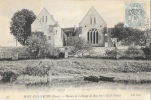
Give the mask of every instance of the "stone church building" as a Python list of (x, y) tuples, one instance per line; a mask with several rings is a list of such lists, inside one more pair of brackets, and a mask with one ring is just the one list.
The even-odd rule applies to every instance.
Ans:
[(51, 45), (55, 47), (72, 46), (72, 44), (74, 41), (76, 37), (81, 37), (88, 41), (88, 42), (92, 44), (93, 47), (109, 47), (113, 45), (111, 41), (110, 35), (107, 31), (107, 25), (106, 23), (99, 14), (94, 7), (91, 7), (91, 8), (79, 24), (79, 27), (77, 27), (61, 28), (59, 24), (53, 17), (53, 15), (50, 15), (46, 8), (43, 9), (32, 24), (32, 32), (43, 32), (45, 36), (46, 36), (48, 40), (51, 44)]

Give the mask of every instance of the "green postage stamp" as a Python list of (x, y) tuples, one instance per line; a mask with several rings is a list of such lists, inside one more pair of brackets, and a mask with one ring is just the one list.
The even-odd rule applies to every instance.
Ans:
[(125, 11), (125, 26), (127, 27), (140, 28), (144, 28), (146, 26), (147, 22), (147, 16), (145, 10), (145, 5), (146, 4), (142, 3), (137, 2), (139, 3), (135, 2), (130, 2), (126, 4)]

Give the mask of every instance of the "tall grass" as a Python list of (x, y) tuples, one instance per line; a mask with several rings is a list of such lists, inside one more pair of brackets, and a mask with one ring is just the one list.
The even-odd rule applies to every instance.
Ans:
[[(112, 76), (115, 77), (115, 80), (149, 80), (151, 79), (150, 77), (151, 73), (147, 73), (150, 72), (151, 72), (151, 63), (150, 61), (146, 61), (138, 60), (140, 61), (134, 60), (104, 60), (100, 59), (80, 58), (68, 58), (66, 59), (60, 59), (56, 60), (50, 59), (45, 59), (29, 60), (9, 61), (0, 61), (0, 72), (15, 71), (15, 72), (20, 74), (17, 80), (15, 81), (18, 83), (24, 84), (25, 83), (44, 82), (49, 82), (49, 79), (52, 77), (60, 77), (64, 76), (78, 77), (82, 77), (85, 75), (93, 75), (98, 76), (103, 75), (108, 77)], [(45, 68), (49, 68), (50, 69), (45, 69)], [(49, 75), (48, 73), (49, 71)]]
[(146, 72), (151, 72), (151, 62), (149, 61), (144, 61), (138, 60), (140, 61), (134, 60), (106, 60), (96, 59), (84, 58), (86, 59), (80, 58), (72, 58), (68, 59), (64, 59), (54, 60), (47, 59), (29, 60), (11, 61), (0, 61), (0, 71), (3, 70), (16, 70), (20, 72), (24, 70), (25, 68), (30, 67), (35, 69), (39, 68), (37, 65), (38, 63), (42, 61), (42, 65), (40, 66), (50, 66), (51, 68), (51, 74), (56, 75), (68, 75), (66, 74), (73, 75), (90, 74), (97, 74), (111, 72), (122, 73), (126, 70), (127, 73), (131, 73)]

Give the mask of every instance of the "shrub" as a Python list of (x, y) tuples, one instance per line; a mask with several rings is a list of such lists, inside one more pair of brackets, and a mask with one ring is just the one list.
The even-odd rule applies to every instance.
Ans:
[(75, 55), (76, 54), (75, 47), (71, 46), (73, 47), (69, 46), (71, 47), (66, 47), (67, 50), (69, 55)]
[(115, 66), (117, 67), (113, 68), (113, 72), (119, 73), (123, 72), (127, 73), (131, 73), (146, 72), (151, 72), (151, 68), (150, 64), (151, 64), (149, 61), (125, 61), (121, 62), (121, 61), (116, 63), (119, 64)]
[(87, 53), (91, 51), (92, 49), (92, 47), (90, 43), (88, 43), (85, 39), (78, 37), (80, 38), (76, 38), (74, 45), (74, 49), (73, 49), (72, 53), (81, 53), (82, 55), (81, 54), (82, 58), (86, 52)]
[(58, 58), (60, 53), (62, 52), (58, 49), (60, 48), (52, 48), (49, 50), (48, 51), (46, 55), (46, 57), (51, 58)]
[(24, 69), (23, 74), (31, 76), (44, 76), (49, 75), (49, 72), (51, 68), (52, 67), (48, 66), (47, 67), (43, 65), (38, 65), (36, 66), (28, 66)]
[(146, 56), (146, 59), (150, 59), (150, 57), (151, 51), (149, 47), (144, 47), (146, 48), (142, 48), (143, 51)]
[(135, 46), (130, 46), (125, 52), (126, 57), (134, 59), (141, 58), (141, 59), (146, 57), (145, 56), (145, 55), (143, 51)]
[(117, 49), (113, 49), (115, 50), (106, 50), (106, 56), (109, 58), (118, 59), (124, 55), (125, 54), (121, 51)]
[(11, 71), (7, 71), (3, 73), (2, 76), (2, 82), (12, 82), (16, 80), (17, 78), (17, 73)]
[[(28, 38), (27, 44), (28, 46), (27, 50), (28, 52), (31, 56), (31, 57), (36, 58), (47, 58), (45, 57), (50, 58), (58, 58), (60, 53), (60, 52), (59, 48), (56, 48), (50, 45), (52, 44), (48, 43), (46, 36), (43, 35), (43, 33), (39, 32), (37, 34), (33, 34), (32, 36)], [(37, 35), (38, 34), (40, 35)]]
[(46, 49), (47, 51), (48, 49), (47, 50), (48, 45), (51, 45), (49, 44), (48, 43), (46, 37), (47, 36), (43, 36), (45, 35), (41, 32), (37, 32), (36, 35), (34, 32), (27, 40), (27, 46), (28, 46), (27, 50), (30, 55), (35, 58), (44, 58), (45, 57), (45, 53), (47, 53)]

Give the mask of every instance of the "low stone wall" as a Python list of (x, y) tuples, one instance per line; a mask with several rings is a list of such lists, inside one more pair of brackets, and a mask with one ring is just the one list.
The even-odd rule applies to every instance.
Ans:
[(114, 50), (116, 48), (114, 47), (93, 47), (93, 53), (101, 55), (104, 55), (107, 49), (108, 50)]

